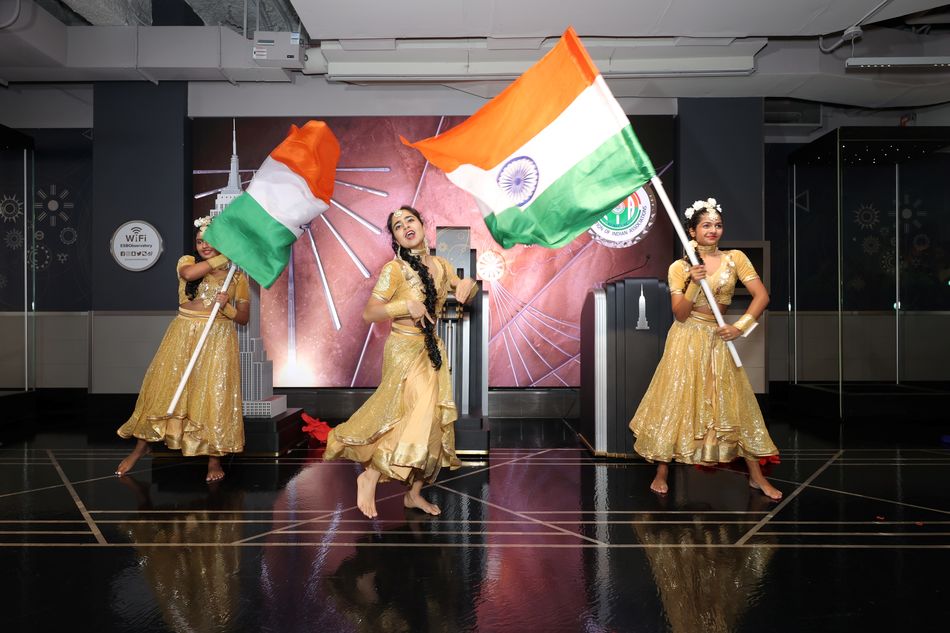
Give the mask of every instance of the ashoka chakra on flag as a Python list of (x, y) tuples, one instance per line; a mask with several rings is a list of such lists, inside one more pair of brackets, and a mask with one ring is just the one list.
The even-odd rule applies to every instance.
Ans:
[(520, 207), (529, 202), (536, 192), (539, 180), (539, 170), (534, 160), (527, 156), (518, 156), (507, 161), (498, 172), (497, 181), (499, 186), (516, 206)]

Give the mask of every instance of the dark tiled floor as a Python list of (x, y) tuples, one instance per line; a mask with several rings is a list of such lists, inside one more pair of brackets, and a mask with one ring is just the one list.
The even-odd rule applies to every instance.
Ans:
[(322, 463), (319, 449), (299, 449), (283, 459), (232, 459), (221, 485), (205, 485), (203, 462), (145, 458), (131, 477), (118, 479), (110, 475), (127, 447), (87, 412), (5, 443), (0, 454), (0, 631), (189, 631), (585, 631), (944, 631), (950, 618), (946, 572), (950, 559), (950, 449), (941, 444), (939, 427), (903, 425), (900, 446), (887, 446), (880, 429), (809, 424), (772, 413), (771, 427), (784, 456), (770, 474), (787, 496), (775, 504), (749, 488), (742, 470), (674, 467), (669, 497), (660, 498), (647, 491), (654, 469), (640, 460), (592, 459), (561, 420), (493, 420), (493, 450), (487, 462), (444, 474), (425, 493), (445, 510), (434, 519), (402, 508), (400, 486), (380, 486), (379, 518), (366, 521), (354, 507), (356, 469), (349, 463)]

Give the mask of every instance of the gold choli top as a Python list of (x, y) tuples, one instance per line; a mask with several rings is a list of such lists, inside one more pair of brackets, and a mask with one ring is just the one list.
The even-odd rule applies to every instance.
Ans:
[[(711, 273), (707, 270), (707, 281), (718, 303), (722, 305), (731, 305), (737, 280), (745, 283), (759, 277), (747, 256), (740, 250), (722, 251), (719, 268)], [(687, 260), (681, 259), (672, 263), (668, 272), (668, 283), (671, 294), (683, 294), (688, 284), (691, 280), (689, 273), (690, 264)], [(695, 307), (709, 305), (704, 292), (700, 292), (694, 303)]]
[[(386, 303), (395, 300), (413, 300), (424, 302), (424, 289), (422, 281), (417, 273), (403, 260), (391, 260), (384, 265), (372, 293), (377, 298)], [(460, 280), (449, 262), (443, 258), (435, 256), (431, 256), (436, 274), (433, 279), (437, 294), (436, 298), (435, 317), (441, 315), (448, 293), (456, 288)]]
[[(209, 273), (201, 281), (196, 292), (194, 299), (201, 301), (204, 306), (210, 308), (214, 302), (215, 297), (223, 285), (224, 278), (218, 278), (214, 275)], [(241, 271), (236, 272), (228, 289), (229, 301), (234, 302), (249, 302), (250, 296), (248, 277)], [(186, 280), (179, 275), (178, 295), (179, 306), (190, 301), (185, 292)], [(189, 254), (179, 259), (176, 268), (177, 273), (183, 266), (195, 264), (195, 258)]]

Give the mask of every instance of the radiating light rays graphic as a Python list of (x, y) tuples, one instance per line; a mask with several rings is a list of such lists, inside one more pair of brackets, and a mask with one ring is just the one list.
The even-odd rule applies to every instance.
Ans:
[[(492, 321), (503, 324), (499, 332), (508, 358), (516, 386), (535, 386), (552, 376), (565, 386), (570, 386), (558, 372), (572, 363), (579, 363), (579, 351), (564, 348), (580, 348), (579, 325), (558, 319), (515, 297), (500, 281), (490, 282), (490, 294), (495, 297), (492, 307), (496, 313)], [(524, 357), (534, 355), (545, 368), (531, 372)], [(522, 383), (517, 367), (522, 369), (527, 379)], [(537, 343), (530, 339), (526, 329), (536, 335)], [(560, 345), (554, 341), (555, 336), (562, 340)], [(545, 329), (548, 333), (543, 333), (539, 328)], [(519, 362), (515, 364), (515, 356)]]
[[(327, 306), (334, 328), (338, 331), (342, 329), (342, 324), (336, 306), (330, 281), (323, 266), (314, 232), (314, 222), (304, 227), (309, 240), (310, 249), (313, 254), (316, 267), (319, 275)], [(335, 227), (325, 212), (318, 217), (347, 255), (364, 279), (370, 278), (371, 274), (352, 247)], [(382, 232), (380, 228), (334, 198), (330, 198), (331, 207), (335, 207), (348, 217), (356, 221), (363, 229), (377, 236)], [(337, 180), (336, 182), (362, 192), (383, 197), (389, 197), (387, 192), (377, 189)], [(390, 172), (390, 167), (342, 167), (336, 171), (376, 173), (386, 173)], [(288, 309), (288, 321), (296, 319), (296, 315)]]
[[(534, 305), (568, 269), (581, 260), (594, 242), (590, 241), (579, 249), (538, 292), (526, 301), (522, 301), (499, 280), (490, 281), (490, 295), (494, 297), (492, 321), (500, 324), (499, 329), (490, 337), (490, 345), (501, 345), (508, 360), (515, 386), (537, 386), (552, 377), (565, 386), (570, 385), (559, 373), (573, 364), (579, 365), (580, 326), (548, 314)], [(528, 330), (537, 337), (537, 342), (531, 340)], [(531, 362), (534, 372), (526, 359), (538, 359)]]

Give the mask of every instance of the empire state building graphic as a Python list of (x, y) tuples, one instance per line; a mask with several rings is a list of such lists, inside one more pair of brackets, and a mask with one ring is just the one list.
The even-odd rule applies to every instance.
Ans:
[[(237, 325), (240, 348), (241, 382), (243, 416), (255, 418), (269, 418), (274, 417), (286, 411), (286, 395), (273, 395), (273, 362), (267, 358), (260, 330), (260, 286), (251, 279), (250, 284), (251, 296), (250, 319), (247, 325)], [(243, 193), (236, 143), (236, 125), (232, 121), (232, 151), (227, 185), (217, 193), (214, 207), (209, 214), (213, 217), (219, 215), (227, 206)]]

